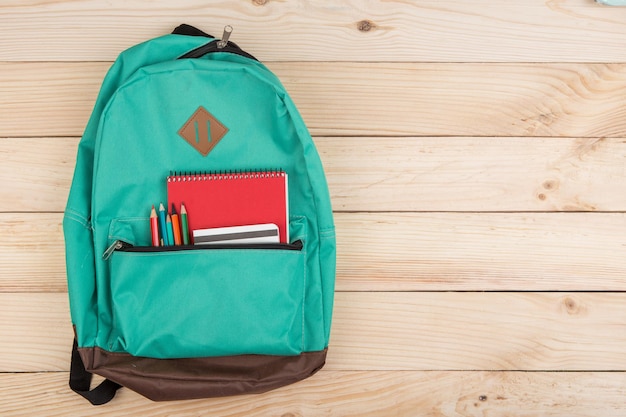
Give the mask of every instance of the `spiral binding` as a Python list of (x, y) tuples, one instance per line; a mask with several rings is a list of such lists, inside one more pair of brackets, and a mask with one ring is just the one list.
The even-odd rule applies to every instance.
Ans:
[(167, 178), (167, 182), (203, 181), (224, 180), (232, 180), (251, 179), (285, 177), (285, 172), (280, 169), (267, 169), (265, 170), (256, 170), (252, 171), (242, 170), (201, 171), (170, 171), (170, 174)]

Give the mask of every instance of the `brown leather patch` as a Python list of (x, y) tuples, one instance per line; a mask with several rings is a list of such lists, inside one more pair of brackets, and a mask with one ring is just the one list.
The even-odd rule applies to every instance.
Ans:
[(204, 107), (200, 106), (181, 128), (177, 133), (204, 156), (207, 156), (229, 130), (211, 114)]
[(174, 400), (217, 397), (250, 393), (260, 393), (299, 381), (312, 375), (324, 366), (327, 351), (306, 352), (296, 356), (244, 355), (220, 357), (169, 359), (157, 359), (132, 356), (128, 354), (109, 352), (99, 348), (78, 348), (86, 369), (127, 387), (154, 401)]

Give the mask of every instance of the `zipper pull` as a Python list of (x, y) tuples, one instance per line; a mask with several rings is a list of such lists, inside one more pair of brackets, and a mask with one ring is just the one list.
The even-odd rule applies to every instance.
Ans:
[(227, 45), (228, 41), (229, 38), (233, 30), (232, 26), (228, 25), (224, 27), (223, 35), (221, 40), (217, 42), (217, 47), (218, 49), (222, 49)]
[(106, 249), (102, 256), (102, 259), (106, 261), (110, 258), (114, 251), (122, 248), (124, 243), (120, 240), (116, 240)]

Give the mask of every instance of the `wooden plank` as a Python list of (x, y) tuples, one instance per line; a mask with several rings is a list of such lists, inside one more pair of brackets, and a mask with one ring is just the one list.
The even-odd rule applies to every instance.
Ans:
[(74, 336), (69, 314), (68, 297), (67, 293), (49, 294), (29, 294), (17, 293), (15, 294), (0, 294), (1, 303), (0, 308), (0, 333), (2, 337), (0, 344), (3, 354), (0, 360), (0, 372), (45, 371), (69, 371), (70, 357)]
[(624, 369), (626, 361), (623, 345), (626, 334), (625, 293), (434, 293), (347, 293), (337, 293), (331, 340), (333, 349), (329, 355), (329, 369), (354, 370), (612, 370)]
[[(343, 136), (505, 136), (626, 137), (626, 117), (622, 98), (626, 92), (626, 64), (435, 64), (413, 63), (320, 63), (290, 62), (269, 65), (284, 83), (314, 135)], [(108, 63), (5, 63), (0, 63), (0, 137), (80, 136), (89, 116)]]
[(626, 210), (625, 176), (626, 156), (626, 141), (621, 139), (476, 138), (315, 138), (326, 170), (334, 210), (361, 211), (621, 211)]
[(232, 3), (180, 0), (174, 9), (166, 0), (143, 2), (138, 0), (105, 4), (94, 0), (81, 2), (12, 0), (3, 2), (0, 14), (0, 60), (111, 60), (123, 49), (153, 37), (166, 34), (182, 22), (193, 24), (220, 37), (223, 25), (230, 24), (236, 28), (231, 39), (262, 60), (353, 61), (450, 61), (454, 62), (579, 61), (611, 62), (626, 61), (626, 10), (600, 7), (592, 1), (578, 0), (553, 1), (529, 0), (522, 3), (461, 0), (444, 4), (436, 0), (413, 2), (395, 2), (356, 0), (341, 4), (330, 0), (314, 2), (278, 2), (263, 0)]
[[(597, 370), (602, 371), (626, 369), (626, 353), (623, 348), (626, 338), (626, 293), (517, 293), (337, 292), (335, 298), (335, 307), (329, 354), (327, 365), (329, 370), (532, 370)], [(72, 336), (66, 294), (60, 293), (0, 294), (0, 347), (3, 353), (0, 359), (0, 372), (64, 371), (68, 369)]]
[[(626, 233), (626, 215), (622, 213), (339, 213), (335, 215), (338, 245), (337, 286), (338, 291), (528, 291), (626, 291), (626, 249), (622, 238)], [(66, 292), (64, 246), (61, 225), (62, 215), (41, 213), (7, 213), (0, 216), (0, 292)]]
[(577, 213), (552, 214), (548, 213), (422, 213), (360, 214), (337, 215), (339, 289), (360, 291), (373, 290), (417, 291), (430, 290), (533, 290), (537, 291), (612, 290), (624, 289), (624, 275), (626, 264), (621, 261), (626, 254), (621, 236), (626, 228), (625, 214)]
[[(456, 137), (446, 138), (316, 137), (315, 142), (324, 164), (334, 209), (342, 211), (626, 211), (626, 201), (624, 168), (626, 164), (626, 139), (566, 138), (476, 138)], [(4, 197), (0, 202), (0, 211), (64, 211), (74, 167), (78, 138), (0, 138), (0, 183), (4, 184)]]
[(81, 136), (87, 122), (103, 79), (110, 64), (106, 63), (81, 63), (75, 64), (43, 63), (33, 64), (0, 62), (0, 133), (0, 137), (15, 136), (22, 137), (37, 136), (36, 132), (41, 132), (40, 136), (61, 136), (68, 132), (75, 136)]
[(68, 389), (66, 373), (20, 374), (0, 374), (0, 388), (3, 393), (0, 404), (4, 416), (22, 416), (45, 415), (49, 417), (75, 415), (106, 416), (124, 416), (142, 414), (157, 417), (176, 415), (211, 416), (327, 416), (331, 415), (356, 416), (417, 415), (427, 417), (502, 416), (585, 417), (617, 417), (623, 415), (623, 394), (626, 387), (625, 373), (511, 372), (347, 372), (322, 370), (311, 378), (266, 394), (162, 403), (152, 402), (127, 389), (122, 389), (110, 405), (103, 407), (94, 407)]
[(620, 97), (626, 92), (626, 64), (473, 64), (451, 64), (347, 63), (340, 65), (333, 63), (311, 65), (304, 63), (297, 63), (287, 66), (270, 66), (283, 81), (314, 135), (352, 135), (375, 136), (409, 135), (432, 136), (570, 136), (575, 137), (624, 136), (626, 125), (623, 121), (624, 107)]
[(79, 138), (49, 138), (0, 138), (0, 182), (3, 188), (4, 202), (0, 203), (0, 212), (59, 212), (64, 211), (74, 171)]
[(65, 250), (62, 227), (62, 215), (45, 213), (28, 215), (17, 213), (15, 214), (0, 214), (0, 230), (4, 235), (4, 240), (0, 245), (0, 285), (3, 291), (45, 291), (60, 292), (67, 291), (65, 265)]

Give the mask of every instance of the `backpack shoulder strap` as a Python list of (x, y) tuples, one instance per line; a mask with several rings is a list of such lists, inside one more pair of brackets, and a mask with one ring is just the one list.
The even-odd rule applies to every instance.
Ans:
[(112, 381), (106, 379), (95, 388), (90, 391), (90, 386), (93, 375), (85, 369), (83, 362), (78, 351), (78, 347), (76, 339), (74, 339), (71, 358), (70, 375), (69, 385), (72, 390), (86, 399), (93, 405), (100, 405), (105, 404), (113, 399), (117, 391), (122, 386)]
[(202, 36), (211, 38), (215, 38), (213, 36), (193, 26), (186, 24), (181, 24), (173, 30), (172, 34), (180, 35), (193, 36)]

